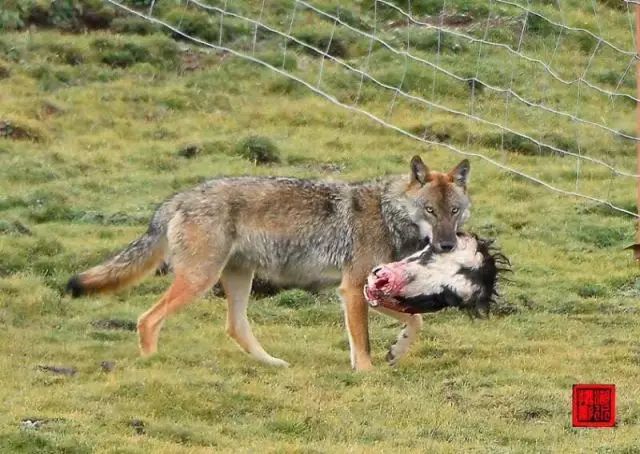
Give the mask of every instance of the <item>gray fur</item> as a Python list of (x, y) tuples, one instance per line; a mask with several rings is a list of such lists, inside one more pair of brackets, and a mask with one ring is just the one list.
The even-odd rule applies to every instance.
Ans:
[[(180, 212), (187, 219), (209, 219), (214, 223), (225, 226), (225, 236), (234, 242), (228, 265), (234, 268), (255, 268), (257, 275), (279, 285), (296, 286), (307, 288), (338, 284), (341, 270), (352, 262), (357, 239), (354, 226), (364, 223), (370, 225), (372, 230), (385, 232), (391, 245), (390, 252), (381, 247), (379, 261), (397, 259), (417, 250), (425, 239), (420, 237), (418, 228), (402, 205), (398, 203), (395, 181), (372, 183), (331, 183), (276, 177), (238, 177), (210, 180), (195, 188), (175, 195), (160, 206), (152, 218), (150, 229), (159, 234), (166, 232), (168, 223)], [(317, 211), (305, 214), (303, 223), (294, 213), (287, 213), (288, 200), (282, 201), (284, 208), (280, 208), (277, 201), (269, 202), (267, 217), (289, 217), (298, 227), (295, 235), (278, 235), (268, 231), (262, 232), (244, 226), (239, 212), (247, 210), (247, 197), (254, 193), (275, 188), (290, 189), (299, 195), (306, 194), (312, 203), (321, 205)], [(379, 212), (363, 211), (366, 200), (376, 200)]]

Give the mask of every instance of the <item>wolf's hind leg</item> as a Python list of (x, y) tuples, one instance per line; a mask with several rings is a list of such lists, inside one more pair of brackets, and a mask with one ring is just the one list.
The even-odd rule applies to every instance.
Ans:
[(181, 215), (176, 215), (169, 227), (168, 237), (175, 277), (173, 284), (156, 304), (138, 318), (138, 330), (141, 353), (146, 356), (156, 352), (160, 330), (166, 318), (177, 310), (193, 301), (207, 291), (218, 279), (229, 258), (230, 250), (230, 245), (225, 242), (223, 232), (216, 232), (208, 226), (195, 222), (188, 222)]
[(290, 366), (287, 362), (272, 356), (266, 352), (252, 332), (247, 315), (247, 310), (253, 277), (254, 271), (245, 269), (232, 269), (226, 268), (223, 273), (220, 280), (225, 292), (228, 302), (228, 308), (226, 329), (229, 336), (234, 339), (239, 346), (254, 358), (263, 363), (274, 366), (285, 367)]
[(217, 279), (217, 275), (206, 276), (200, 279), (195, 280), (192, 276), (187, 277), (186, 273), (176, 271), (175, 279), (172, 285), (156, 304), (150, 309), (139, 317), (137, 326), (138, 330), (140, 351), (143, 356), (147, 356), (156, 352), (159, 334), (161, 328), (166, 318), (180, 308), (188, 304), (202, 294), (213, 285), (213, 281)]
[(423, 325), (423, 320), (421, 315), (417, 314), (412, 315), (398, 312), (379, 306), (374, 309), (380, 312), (397, 319), (405, 325), (399, 334), (395, 342), (390, 347), (386, 357), (387, 362), (394, 367), (400, 359), (406, 354), (411, 346), (418, 337)]

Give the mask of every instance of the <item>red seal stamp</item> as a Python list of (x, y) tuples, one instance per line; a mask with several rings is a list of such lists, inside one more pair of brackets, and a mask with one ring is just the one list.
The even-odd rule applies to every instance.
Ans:
[(573, 386), (572, 411), (572, 423), (573, 427), (590, 427), (594, 428), (609, 427), (615, 426), (616, 392), (614, 384), (577, 384)]

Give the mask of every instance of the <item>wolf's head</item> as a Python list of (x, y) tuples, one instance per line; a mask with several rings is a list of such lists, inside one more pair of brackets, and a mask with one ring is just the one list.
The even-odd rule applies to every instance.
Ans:
[(375, 268), (371, 273), (364, 288), (365, 297), (373, 307), (380, 305), (400, 312), (413, 313), (433, 312), (449, 307), (455, 307), (466, 310), (472, 315), (488, 315), (490, 304), (497, 293), (496, 289), (499, 273), (509, 269), (509, 260), (493, 246), (491, 241), (480, 239), (474, 235), (459, 233), (457, 237), (457, 249), (450, 253), (436, 253), (430, 244), (422, 250), (400, 261), (381, 265)]
[(421, 235), (428, 240), (436, 252), (449, 252), (454, 250), (457, 244), (456, 234), (460, 228), (470, 215), (470, 202), (467, 192), (467, 184), (470, 171), (469, 161), (465, 159), (447, 173), (430, 171), (419, 156), (414, 156), (411, 161), (409, 179), (404, 194), (404, 206), (407, 210), (412, 221), (419, 227)]

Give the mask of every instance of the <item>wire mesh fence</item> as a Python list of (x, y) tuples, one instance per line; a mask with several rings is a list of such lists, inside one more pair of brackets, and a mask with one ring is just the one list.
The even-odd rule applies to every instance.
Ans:
[(326, 0), (263, 0), (251, 2), (184, 0), (104, 0), (133, 15), (163, 27), (177, 38), (251, 61), (297, 83), (334, 104), (364, 116), (411, 139), (482, 160), (554, 192), (602, 204), (618, 212), (637, 217), (635, 203), (637, 133), (636, 128), (636, 52), (632, 0), (617, 3), (600, 0), (518, 0), (463, 1), (459, 0), (374, 0), (359, 3), (357, 11)]

